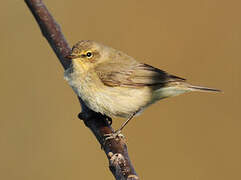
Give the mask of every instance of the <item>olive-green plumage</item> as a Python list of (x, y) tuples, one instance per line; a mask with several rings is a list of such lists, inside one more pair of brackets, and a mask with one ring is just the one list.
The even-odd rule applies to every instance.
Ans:
[(130, 117), (137, 112), (140, 112), (148, 106), (159, 100), (167, 97), (174, 96), (187, 92), (194, 91), (218, 91), (220, 90), (190, 85), (185, 82), (185, 79), (166, 73), (166, 72), (148, 65), (139, 62), (122, 52), (93, 41), (80, 41), (73, 47), (71, 55), (67, 56), (72, 60), (72, 64), (70, 68), (65, 71), (65, 78), (78, 96), (79, 95), (89, 108), (97, 112), (110, 116)]

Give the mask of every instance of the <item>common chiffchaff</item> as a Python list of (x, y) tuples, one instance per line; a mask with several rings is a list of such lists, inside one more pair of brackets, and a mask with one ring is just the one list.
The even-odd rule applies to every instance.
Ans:
[(65, 78), (78, 96), (83, 100), (88, 107), (94, 111), (111, 117), (116, 116), (128, 118), (118, 131), (120, 132), (130, 119), (136, 114), (140, 112), (150, 105), (161, 99), (182, 94), (191, 91), (202, 91), (207, 92), (220, 90), (192, 85), (186, 83), (185, 79), (170, 74), (157, 68), (151, 66), (137, 61), (135, 59), (120, 51), (93, 41), (83, 40), (73, 46), (71, 55), (66, 57), (72, 60), (71, 67), (65, 71)]

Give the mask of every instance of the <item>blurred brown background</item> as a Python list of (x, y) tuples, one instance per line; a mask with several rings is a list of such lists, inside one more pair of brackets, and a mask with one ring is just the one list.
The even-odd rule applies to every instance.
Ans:
[[(192, 83), (221, 89), (225, 92), (220, 94), (192, 93), (164, 100), (147, 109), (141, 116), (136, 117), (124, 131), (128, 141), (129, 153), (138, 173), (142, 179), (191, 180), (214, 180), (241, 179), (241, 118), (240, 114), (241, 62), (241, 2), (234, 0), (227, 1), (221, 0), (176, 0), (146, 1), (130, 0), (56, 1), (44, 0), (47, 6), (62, 27), (63, 32), (71, 45), (80, 39), (89, 39), (98, 41), (123, 51), (141, 61), (150, 64), (187, 79)], [(102, 179), (109, 180), (114, 179), (108, 169), (108, 162), (99, 145), (91, 133), (76, 116), (81, 111), (76, 97), (71, 89), (63, 79), (63, 69), (41, 33), (35, 21), (23, 1), (19, 0), (2, 1), (0, 14), (1, 26), (0, 32), (1, 66), (0, 76), (1, 80), (0, 125), (0, 179), (11, 180), (29, 180)], [(118, 128), (124, 119), (114, 119), (114, 127)]]

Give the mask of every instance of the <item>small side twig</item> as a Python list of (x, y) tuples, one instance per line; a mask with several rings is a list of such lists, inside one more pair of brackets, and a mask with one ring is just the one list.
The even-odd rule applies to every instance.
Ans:
[[(109, 123), (106, 121), (106, 117), (89, 109), (83, 102), (79, 97), (79, 101), (83, 111), (79, 114), (79, 118), (83, 120), (85, 124), (92, 132), (96, 137), (99, 142), (103, 148), (106, 154), (109, 161), (109, 165), (110, 169), (116, 180), (140, 180), (136, 173), (128, 155), (127, 147), (125, 141), (122, 139), (112, 139), (104, 143), (104, 135), (114, 132)], [(70, 65), (70, 61), (64, 58), (71, 52), (71, 50), (61, 31), (60, 27), (47, 9), (42, 0), (25, 0), (25, 2), (32, 13), (40, 28), (44, 37), (45, 37), (57, 56), (64, 69), (67, 69)]]

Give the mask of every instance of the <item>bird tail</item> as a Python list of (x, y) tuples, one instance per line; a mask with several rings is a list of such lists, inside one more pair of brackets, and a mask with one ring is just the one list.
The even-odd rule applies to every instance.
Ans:
[(201, 92), (220, 92), (222, 91), (217, 89), (205, 87), (199, 86), (190, 85), (190, 84), (183, 82), (173, 82), (168, 85), (168, 86), (157, 89), (154, 94), (155, 99), (159, 100), (165, 98), (179, 95), (185, 93), (194, 91)]
[(192, 91), (208, 92), (221, 92), (221, 90), (212, 88), (205, 87), (199, 86), (189, 85), (188, 83), (188, 88)]

